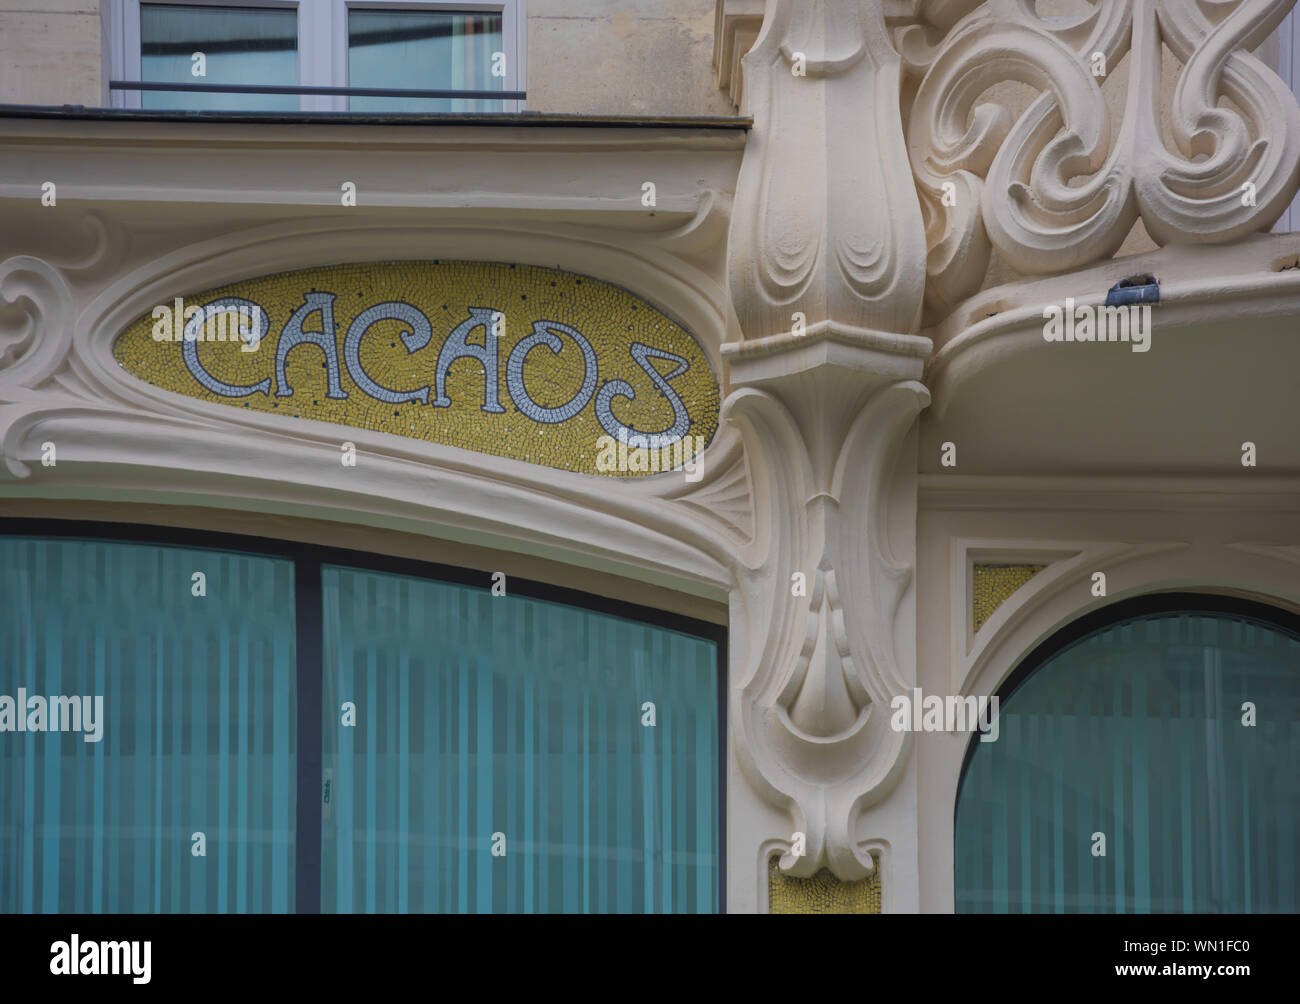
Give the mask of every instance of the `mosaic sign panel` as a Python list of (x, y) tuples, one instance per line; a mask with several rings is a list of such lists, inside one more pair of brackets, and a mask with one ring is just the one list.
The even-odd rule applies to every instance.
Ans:
[(575, 273), (533, 266), (468, 261), (402, 261), (312, 268), (247, 280), (157, 305), (117, 337), (113, 355), (128, 373), (169, 391), (222, 405), (369, 429), (583, 473), (634, 476), (679, 468), (709, 442), (718, 427), (719, 384), (701, 347), (686, 330), (652, 306), (619, 287)]

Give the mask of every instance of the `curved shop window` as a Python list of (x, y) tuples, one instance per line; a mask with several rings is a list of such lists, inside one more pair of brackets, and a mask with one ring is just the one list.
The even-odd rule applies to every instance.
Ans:
[(0, 912), (712, 912), (722, 903), (719, 676), (725, 638), (720, 627), (511, 578), (495, 591), (492, 574), (250, 538), (121, 527), (23, 525), (0, 526)]
[(1163, 594), (1120, 603), (1082, 619), (1036, 650), (1000, 691), (1000, 736), (994, 743), (971, 742), (958, 791), (955, 819), (955, 903), (957, 912), (1228, 913), (1297, 912), (1300, 889), (1300, 620), (1267, 606), (1215, 596)]

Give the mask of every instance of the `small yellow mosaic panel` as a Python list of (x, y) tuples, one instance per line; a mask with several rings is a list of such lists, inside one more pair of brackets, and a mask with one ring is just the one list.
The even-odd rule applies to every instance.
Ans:
[[(583, 275), (522, 264), (462, 261), (399, 261), (340, 265), (281, 273), (179, 297), (135, 321), (114, 342), (114, 357), (132, 375), (169, 391), (216, 404), (373, 430), (582, 473), (632, 476), (673, 469), (710, 441), (719, 424), (719, 384), (702, 349), (686, 330), (653, 307), (619, 287)], [(620, 438), (631, 444), (611, 467)], [(322, 331), (332, 324), (329, 344)]]
[(1006, 599), (1046, 566), (1041, 564), (1006, 565), (976, 564), (973, 568), (973, 629), (977, 631)]
[(860, 881), (841, 881), (827, 869), (820, 870), (814, 877), (806, 879), (788, 876), (779, 869), (779, 854), (769, 858), (769, 914), (881, 914), (882, 893), (879, 856), (873, 856), (876, 866), (871, 875)]

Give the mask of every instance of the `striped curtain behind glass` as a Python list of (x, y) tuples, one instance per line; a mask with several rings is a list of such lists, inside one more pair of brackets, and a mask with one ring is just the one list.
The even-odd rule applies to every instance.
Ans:
[[(569, 606), (456, 585), (326, 566), (324, 570), (324, 779), (323, 912), (710, 912), (719, 908), (717, 644), (675, 632)], [(642, 726), (644, 702), (655, 703), (656, 725)], [(355, 704), (355, 727), (343, 724), (345, 701)]]
[[(0, 732), (0, 912), (285, 912), (293, 909), (294, 868), (295, 716), (293, 568), (290, 562), (214, 551), (103, 542), (0, 537), (0, 694), (103, 696), (103, 734), (97, 743), (71, 732)], [(206, 597), (192, 595), (194, 572), (206, 575)], [(192, 854), (195, 832), (205, 835), (206, 856)]]
[[(957, 912), (1089, 912), (1146, 913), (1295, 912), (1300, 904), (1300, 784), (1300, 641), (1264, 623), (1209, 612), (1150, 616), (1103, 628), (1062, 651), (1029, 676), (1001, 707), (999, 740), (976, 747), (959, 795), (955, 837)], [(1243, 703), (1254, 704), (1257, 725), (1243, 726)], [(1105, 835), (1105, 856), (1093, 856), (1096, 832)]]

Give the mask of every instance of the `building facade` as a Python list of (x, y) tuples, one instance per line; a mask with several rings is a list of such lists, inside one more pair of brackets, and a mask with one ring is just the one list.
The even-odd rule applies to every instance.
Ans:
[(1300, 396), (1300, 235), (1288, 231), (1300, 178), (1300, 110), (1291, 90), (1291, 0), (1188, 4), (1175, 0), (708, 0), (443, 2), (49, 0), (0, 11), (0, 885), (3, 911), (1295, 912), (1300, 891)]

